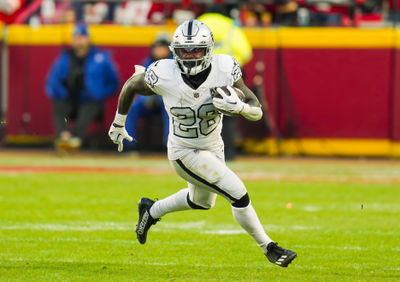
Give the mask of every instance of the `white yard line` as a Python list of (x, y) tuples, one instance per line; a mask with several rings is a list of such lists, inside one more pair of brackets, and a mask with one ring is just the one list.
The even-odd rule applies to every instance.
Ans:
[[(76, 232), (111, 231), (134, 232), (135, 226), (135, 222), (74, 222), (63, 224), (41, 223), (31, 223), (0, 223), (0, 230), (26, 230), (49, 231), (61, 232), (64, 231)], [(195, 222), (163, 222), (153, 227), (151, 231), (156, 232), (167, 233), (176, 232), (176, 230), (183, 230), (186, 232), (191, 232), (203, 234), (228, 235), (233, 235), (244, 234), (244, 232), (237, 224), (208, 224), (204, 221), (197, 221)], [(268, 232), (303, 231), (316, 231), (324, 229), (324, 226), (284, 225), (276, 225), (268, 224), (263, 227)], [(387, 236), (388, 235), (400, 235), (400, 230), (360, 230), (359, 234), (371, 234)]]
[(245, 234), (245, 231), (243, 230), (210, 230), (202, 232), (206, 234), (223, 235), (232, 235), (241, 234)]
[[(155, 261), (151, 262), (141, 262), (132, 260), (121, 262), (117, 261), (117, 262), (89, 260), (73, 259), (53, 259), (49, 260), (41, 259), (18, 257), (12, 258), (2, 258), (3, 263), (7, 261), (12, 262), (20, 262), (32, 264), (37, 263), (43, 264), (44, 263), (50, 264), (59, 263), (77, 263), (81, 264), (83, 263), (103, 265), (118, 263), (121, 267), (133, 265), (139, 265), (162, 266), (176, 266), (183, 267), (181, 266), (196, 267), (219, 268), (250, 268), (252, 269), (260, 266), (260, 263), (244, 264), (239, 263), (235, 264), (218, 264), (212, 263), (208, 264), (200, 263), (196, 263), (168, 262), (159, 262)], [(290, 268), (305, 269), (303, 270), (312, 269), (320, 270), (328, 272), (332, 269), (328, 266), (314, 265), (305, 265), (293, 264)], [(366, 267), (358, 265), (346, 265), (346, 269), (362, 270)], [(400, 267), (384, 267), (383, 270), (386, 271), (393, 271), (398, 272), (400, 271)], [(271, 264), (270, 267), (276, 267)], [(266, 261), (266, 265), (270, 266), (269, 265)]]
[[(0, 241), (7, 242), (62, 242), (67, 242), (88, 243), (127, 244), (131, 245), (134, 244), (138, 244), (136, 238), (132, 237), (132, 239), (85, 239), (73, 237), (60, 238), (26, 237), (17, 238), (13, 237), (9, 237), (0, 239)], [(291, 246), (294, 249), (327, 249), (343, 251), (343, 250), (356, 251), (369, 251), (377, 249), (373, 247), (349, 246), (343, 245), (345, 246), (325, 245), (312, 245), (296, 244)], [(215, 230), (213, 231), (209, 231), (201, 232), (206, 234), (221, 235), (226, 235), (245, 234), (245, 232), (241, 230)], [(167, 245), (195, 245), (195, 242), (181, 241), (169, 241)], [(393, 248), (387, 249), (393, 252), (400, 252), (400, 247), (391, 247)], [(153, 241), (152, 244), (157, 244), (162, 241)]]
[[(55, 243), (59, 242), (61, 243), (65, 242), (72, 243), (98, 243), (105, 244), (103, 243), (112, 244), (126, 244), (130, 245), (135, 244), (139, 244), (136, 237), (132, 236), (132, 239), (85, 239), (73, 237), (59, 238), (28, 237), (14, 238), (16, 237), (0, 238), (0, 242), (23, 242), (27, 243), (42, 242), (50, 242)], [(182, 241), (170, 241), (167, 245), (194, 245), (194, 242)], [(161, 241), (155, 242), (153, 240), (152, 244), (157, 244), (162, 243)]]
[(64, 224), (58, 224), (36, 223), (20, 223), (9, 225), (0, 225), (0, 229), (7, 230), (36, 230), (59, 231), (107, 231), (118, 230), (116, 231), (132, 230), (132, 223), (117, 223), (109, 222), (99, 223), (90, 222), (86, 223)]
[[(128, 266), (131, 265), (142, 265), (163, 266), (174, 265), (178, 266), (182, 266), (184, 265), (192, 267), (194, 266), (199, 267), (210, 267), (214, 268), (231, 267), (243, 267), (243, 264), (218, 264), (212, 263), (208, 264), (196, 263), (191, 264), (189, 263), (186, 264), (181, 262), (142, 262), (135, 260), (130, 260), (128, 261), (122, 262), (119, 264)], [(76, 260), (72, 259), (57, 259), (55, 258), (51, 260), (17, 257), (12, 258), (5, 258), (1, 261), (21, 262), (38, 263), (84, 263), (97, 264), (102, 265), (102, 264), (106, 265), (109, 263), (113, 264), (115, 262), (108, 262), (92, 260), (84, 260), (84, 261), (77, 259)], [(254, 263), (250, 265), (246, 263), (245, 267), (254, 267), (258, 265)]]

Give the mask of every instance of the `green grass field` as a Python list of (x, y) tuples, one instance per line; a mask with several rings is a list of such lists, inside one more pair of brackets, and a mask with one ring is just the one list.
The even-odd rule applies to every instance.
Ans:
[(232, 217), (230, 206), (221, 196), (211, 211), (188, 211), (167, 215), (151, 229), (146, 245), (140, 245), (136, 240), (134, 230), (137, 219), (136, 203), (140, 197), (163, 198), (184, 187), (186, 183), (175, 175), (165, 157), (146, 158), (126, 155), (83, 155), (60, 158), (47, 152), (27, 154), (1, 151), (0, 156), (0, 280), (56, 281), (60, 280), (77, 281), (83, 280), (142, 281), (170, 280), (177, 281), (361, 281), (400, 281), (400, 161), (383, 161), (316, 159), (242, 159), (229, 164), (244, 180), (255, 208), (268, 234), (281, 245), (297, 251), (299, 257), (286, 269), (270, 264), (250, 237), (243, 233)]

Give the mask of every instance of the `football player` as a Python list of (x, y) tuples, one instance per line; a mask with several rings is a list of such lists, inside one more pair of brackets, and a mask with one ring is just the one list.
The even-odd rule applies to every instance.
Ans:
[[(252, 91), (244, 84), (240, 67), (232, 56), (220, 54), (212, 56), (214, 43), (213, 36), (209, 28), (199, 20), (188, 20), (181, 24), (174, 32), (170, 46), (174, 59), (165, 59), (154, 62), (145, 72), (143, 66), (135, 66), (135, 72), (125, 83), (120, 94), (116, 116), (109, 131), (110, 138), (118, 147), (118, 151), (123, 151), (123, 139), (132, 140), (125, 128), (126, 116), (136, 95), (160, 95), (170, 118), (170, 131), (168, 139), (168, 157), (173, 168), (188, 183), (187, 187), (164, 199), (156, 201), (146, 198), (141, 198), (138, 204), (139, 218), (136, 230), (138, 240), (142, 245), (146, 242), (148, 230), (167, 213), (191, 209), (207, 210), (213, 207), (217, 194), (223, 197), (230, 202), (235, 220), (256, 242), (270, 262), (285, 267), (297, 256), (296, 252), (278, 246), (265, 232), (250, 201), (245, 185), (234, 172), (227, 167), (224, 160), (224, 146), (221, 137), (221, 131), (223, 114), (240, 115), (251, 121), (262, 119), (261, 105)], [(238, 88), (244, 93), (246, 102), (242, 101), (234, 88)], [(220, 95), (211, 95), (216, 92)]]

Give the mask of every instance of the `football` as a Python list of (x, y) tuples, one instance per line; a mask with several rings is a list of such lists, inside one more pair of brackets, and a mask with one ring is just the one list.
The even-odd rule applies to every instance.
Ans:
[[(238, 88), (232, 86), (232, 87), (235, 91), (237, 95), (241, 101), (246, 102), (245, 94)], [(220, 95), (216, 89), (219, 88), (217, 87), (215, 88), (213, 88), (211, 92), (213, 98), (218, 98), (222, 99), (221, 93)], [(219, 87), (220, 88), (225, 92), (227, 96), (230, 96), (231, 94), (226, 86), (222, 87)]]

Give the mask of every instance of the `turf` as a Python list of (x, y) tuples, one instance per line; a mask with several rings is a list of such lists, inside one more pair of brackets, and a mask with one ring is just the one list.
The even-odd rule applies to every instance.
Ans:
[[(46, 154), (1, 154), (0, 159), (0, 280), (38, 281), (59, 280), (78, 281), (82, 280), (145, 281), (171, 280), (176, 281), (400, 281), (400, 218), (400, 162), (359, 161), (262, 159), (238, 161), (230, 164), (244, 179), (254, 206), (268, 234), (281, 245), (298, 251), (298, 258), (286, 269), (270, 264), (249, 236), (243, 233), (232, 217), (230, 205), (222, 198), (218, 198), (216, 205), (211, 211), (188, 211), (167, 215), (151, 229), (147, 245), (140, 245), (135, 239), (134, 228), (137, 220), (136, 203), (141, 196), (163, 198), (184, 187), (185, 183), (174, 174), (165, 158), (151, 158), (100, 156), (78, 156), (59, 158)], [(149, 168), (153, 173), (85, 172), (53, 172), (5, 171), (1, 167), (22, 166), (56, 166)]]

